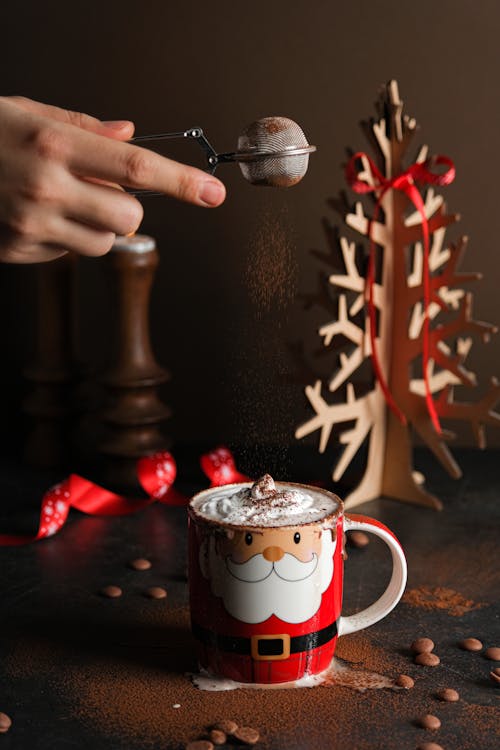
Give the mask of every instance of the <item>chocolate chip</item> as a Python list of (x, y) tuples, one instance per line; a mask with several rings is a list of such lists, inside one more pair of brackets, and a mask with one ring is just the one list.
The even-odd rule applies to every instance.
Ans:
[(259, 741), (260, 735), (258, 731), (251, 727), (239, 727), (234, 733), (234, 737), (244, 744), (254, 745)]
[(226, 733), (221, 730), (217, 729), (212, 729), (210, 733), (210, 739), (214, 745), (222, 745), (226, 743), (227, 737)]
[(214, 728), (222, 731), (227, 735), (233, 735), (238, 729), (238, 724), (232, 720), (226, 719), (228, 720), (221, 720), (214, 724)]
[(420, 726), (426, 729), (435, 730), (439, 729), (441, 726), (441, 722), (439, 718), (433, 715), (427, 714), (419, 718), (418, 722)]
[(109, 598), (119, 598), (122, 594), (122, 589), (115, 585), (109, 585), (102, 588), (100, 592), (102, 596)]
[(446, 688), (441, 690), (436, 694), (439, 700), (447, 702), (454, 702), (458, 701), (460, 697), (459, 694), (456, 690), (450, 688)]
[(144, 592), (146, 597), (153, 599), (163, 599), (167, 597), (167, 592), (164, 588), (155, 586), (149, 588)]
[(402, 674), (395, 680), (395, 684), (399, 687), (407, 689), (411, 689), (414, 685), (414, 681), (411, 677), (407, 675)]
[(420, 744), (417, 749), (418, 750), (444, 750), (444, 748), (440, 745), (436, 743), (432, 742), (426, 742), (421, 744)]
[(186, 745), (185, 750), (214, 750), (214, 746), (213, 743), (207, 740), (197, 740), (191, 742)]
[(370, 542), (369, 537), (367, 534), (361, 531), (351, 531), (353, 532), (348, 532), (347, 539), (350, 544), (354, 547), (359, 548), (363, 548), (367, 546)]
[(490, 647), (484, 652), (484, 656), (488, 659), (496, 661), (500, 661), (500, 648), (498, 647)]
[(490, 672), (490, 677), (493, 682), (498, 686), (500, 686), (500, 668), (496, 668)]
[(6, 733), (10, 728), (12, 724), (12, 721), (10, 717), (6, 714), (2, 712), (0, 712), (0, 733)]
[(138, 558), (129, 562), (129, 567), (137, 571), (142, 571), (150, 569), (152, 567), (152, 563), (148, 560), (144, 558)]
[(419, 654), (424, 653), (428, 653), (433, 651), (435, 646), (434, 642), (430, 638), (422, 637), (417, 639), (412, 643), (410, 647), (413, 652)]
[(484, 647), (481, 641), (475, 638), (470, 637), (463, 640), (459, 643), (459, 647), (467, 651), (472, 651), (470, 652), (479, 651)]
[(424, 652), (417, 655), (414, 660), (415, 663), (422, 666), (434, 667), (440, 664), (440, 659), (438, 655), (433, 653), (428, 652)]

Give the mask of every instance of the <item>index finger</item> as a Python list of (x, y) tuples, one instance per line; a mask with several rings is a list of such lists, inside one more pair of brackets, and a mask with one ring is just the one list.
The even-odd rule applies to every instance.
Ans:
[(199, 169), (179, 163), (147, 149), (127, 143), (119, 142), (78, 129), (73, 135), (68, 155), (68, 164), (71, 170), (81, 176), (97, 178), (133, 188), (157, 191), (186, 202), (204, 206), (216, 206), (223, 202), (225, 195), (225, 187), (220, 181)]

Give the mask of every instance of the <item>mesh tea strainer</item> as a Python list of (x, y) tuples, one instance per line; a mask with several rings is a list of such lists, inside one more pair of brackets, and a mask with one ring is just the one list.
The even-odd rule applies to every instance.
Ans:
[[(157, 140), (180, 138), (190, 138), (195, 140), (205, 152), (207, 163), (207, 171), (212, 175), (220, 163), (238, 162), (244, 178), (254, 185), (278, 187), (290, 187), (298, 183), (304, 176), (308, 167), (309, 154), (316, 151), (316, 147), (309, 144), (300, 126), (291, 119), (276, 116), (262, 118), (253, 122), (243, 130), (238, 140), (236, 151), (218, 154), (206, 138), (201, 128), (195, 127), (184, 131), (135, 137), (132, 142), (136, 143)], [(133, 195), (151, 195), (151, 191), (136, 191)]]

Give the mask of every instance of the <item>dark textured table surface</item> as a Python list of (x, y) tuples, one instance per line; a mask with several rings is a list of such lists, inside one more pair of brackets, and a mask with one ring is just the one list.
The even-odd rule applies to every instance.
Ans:
[[(340, 639), (338, 653), (346, 662), (393, 677), (403, 672), (415, 678), (415, 687), (409, 691), (371, 690), (361, 693), (345, 687), (263, 691), (202, 692), (193, 687), (185, 673), (196, 669), (193, 640), (189, 632), (187, 610), (185, 509), (153, 505), (135, 516), (113, 519), (87, 517), (73, 511), (67, 524), (56, 537), (22, 547), (0, 549), (1, 655), (0, 709), (14, 720), (10, 732), (0, 736), (0, 750), (44, 750), (83, 749), (130, 750), (183, 748), (188, 740), (201, 738), (212, 722), (228, 717), (256, 727), (262, 733), (257, 748), (272, 750), (321, 750), (325, 748), (416, 748), (424, 742), (437, 742), (446, 750), (500, 747), (500, 689), (495, 687), (488, 673), (500, 664), (458, 648), (457, 643), (467, 636), (478, 637), (486, 647), (500, 644), (499, 583), (500, 453), (464, 451), (459, 457), (465, 477), (456, 483), (446, 479), (425, 456), (422, 464), (445, 508), (439, 513), (383, 499), (355, 509), (384, 521), (397, 535), (405, 548), (410, 568), (406, 599), (385, 619), (368, 630)], [(353, 612), (376, 598), (388, 580), (391, 558), (383, 545), (374, 539), (366, 549), (350, 549), (346, 567), (345, 612)], [(35, 511), (46, 477), (5, 467), (1, 479), (1, 531), (35, 522)], [(419, 635), (433, 638), (442, 663), (434, 668), (416, 666), (407, 647)], [(418, 717), (428, 712), (441, 718), (441, 728), (435, 732), (418, 727)], [(145, 555), (153, 564), (150, 570), (138, 573), (126, 565), (131, 559)], [(168, 598), (154, 601), (144, 597), (146, 587), (160, 585), (168, 589)], [(450, 686), (461, 694), (457, 703), (442, 703), (435, 692)], [(98, 594), (105, 584), (122, 586), (123, 596), (113, 601)]]

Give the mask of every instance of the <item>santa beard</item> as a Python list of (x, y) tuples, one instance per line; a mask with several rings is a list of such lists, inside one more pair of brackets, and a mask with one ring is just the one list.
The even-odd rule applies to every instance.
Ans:
[(330, 584), (333, 574), (333, 556), (335, 544), (330, 530), (322, 530), (321, 556), (314, 555), (310, 561), (303, 562), (287, 552), (282, 559), (274, 563), (268, 561), (260, 554), (255, 555), (244, 563), (235, 563), (230, 557), (222, 558), (216, 553), (214, 537), (210, 537), (208, 556), (206, 550), (200, 550), (200, 560), (205, 577), (209, 578), (212, 592), (216, 596), (221, 597), (227, 612), (240, 621), (253, 624), (265, 621), (273, 614), (283, 621), (291, 623), (299, 623), (310, 619), (319, 609), (322, 595)]

